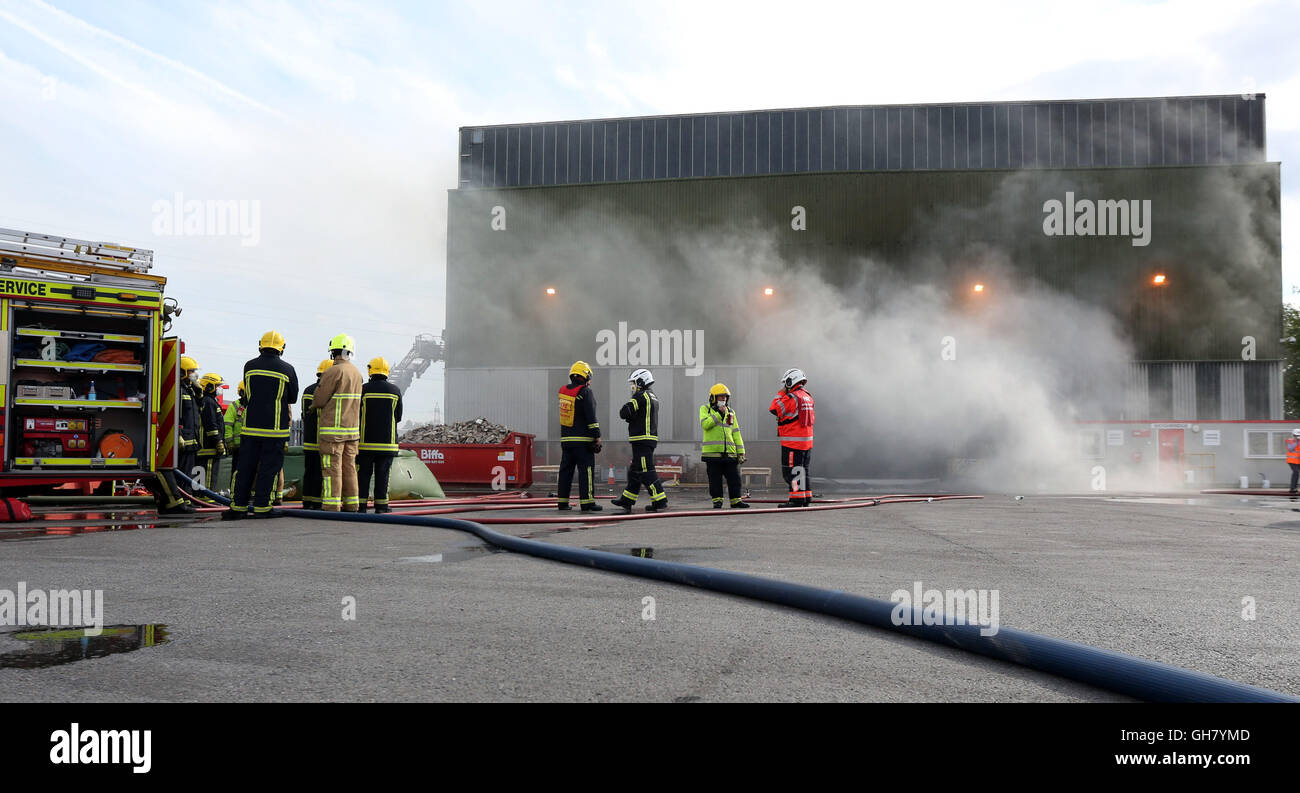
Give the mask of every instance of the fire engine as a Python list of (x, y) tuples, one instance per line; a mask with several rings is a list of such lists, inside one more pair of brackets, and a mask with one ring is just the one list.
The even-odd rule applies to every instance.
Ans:
[(0, 488), (7, 489), (112, 480), (135, 481), (176, 466), (180, 340), (168, 335), (173, 318), (182, 313), (175, 300), (164, 296), (165, 277), (151, 273), (153, 251), (97, 242), (0, 229)]

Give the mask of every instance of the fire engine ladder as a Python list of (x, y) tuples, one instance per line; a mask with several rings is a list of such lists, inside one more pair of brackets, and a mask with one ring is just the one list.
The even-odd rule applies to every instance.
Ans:
[(16, 267), (61, 272), (83, 276), (96, 281), (95, 276), (114, 276), (141, 279), (161, 284), (167, 280), (163, 277), (147, 273), (152, 268), (153, 251), (131, 248), (111, 243), (97, 242), (24, 232), (0, 228), (0, 271), (9, 271)]

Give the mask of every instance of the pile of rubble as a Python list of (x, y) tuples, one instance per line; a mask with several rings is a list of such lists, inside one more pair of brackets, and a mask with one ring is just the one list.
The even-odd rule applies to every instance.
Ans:
[(509, 427), (491, 422), (485, 418), (480, 417), (473, 420), (450, 424), (427, 424), (419, 425), (403, 433), (398, 440), (404, 443), (431, 444), (442, 443), (469, 444), (495, 444), (503, 442), (510, 431)]

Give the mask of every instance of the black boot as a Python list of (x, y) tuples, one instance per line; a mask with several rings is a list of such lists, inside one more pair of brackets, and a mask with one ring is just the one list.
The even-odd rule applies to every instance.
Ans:
[(239, 511), (232, 509), (228, 509), (221, 514), (221, 520), (226, 521), (237, 520), (241, 520), (247, 517), (247, 512)]
[(778, 508), (795, 508), (803, 506), (802, 500), (791, 499), (786, 502), (778, 505)]
[(158, 509), (158, 513), (161, 515), (196, 514), (196, 509), (191, 504), (184, 502), (180, 502), (173, 506)]
[(721, 500), (718, 500), (713, 502), (713, 508), (716, 509), (721, 509), (723, 505), (722, 504)]
[(589, 504), (583, 504), (580, 508), (582, 512), (599, 512), (604, 510), (600, 505), (595, 503)]
[(645, 508), (645, 511), (649, 513), (666, 511), (668, 507), (666, 498), (653, 502)]
[(630, 513), (635, 505), (635, 502), (626, 500), (624, 497), (620, 496), (612, 501), (611, 500), (611, 505), (622, 509), (625, 514)]
[(557, 509), (560, 511), (570, 511), (571, 507), (570, 503), (566, 500), (560, 500), (557, 504)]
[(743, 509), (750, 508), (750, 504), (747, 503), (742, 500), (736, 500), (731, 502), (730, 507), (732, 509)]

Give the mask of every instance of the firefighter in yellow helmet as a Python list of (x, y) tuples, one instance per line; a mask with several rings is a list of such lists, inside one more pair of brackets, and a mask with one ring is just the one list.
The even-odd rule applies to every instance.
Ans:
[(313, 396), (313, 408), (318, 414), (318, 442), (322, 473), (322, 510), (356, 512), (359, 506), (358, 485), (355, 465), (360, 433), (362, 375), (351, 361), (356, 344), (350, 335), (338, 334), (329, 341), (329, 350), (332, 366), (322, 374)]
[(721, 509), (723, 501), (722, 481), (726, 480), (731, 509), (748, 508), (749, 504), (743, 501), (739, 467), (745, 460), (745, 451), (743, 439), (735, 412), (731, 406), (729, 389), (722, 382), (710, 387), (708, 402), (700, 407), (700, 420), (703, 431), (702, 444), (702, 457), (705, 462), (713, 508)]
[(318, 386), (322, 374), (332, 367), (333, 362), (330, 358), (321, 361), (316, 370), (316, 381), (306, 387), (303, 392), (301, 409), (303, 426), (303, 456), (302, 503), (305, 509), (320, 509), (322, 505), (322, 473), (318, 442), (318, 422), (319, 414), (313, 409), (314, 393)]
[(187, 354), (180, 357), (179, 418), (178, 469), (188, 477), (193, 478), (197, 476), (197, 456), (200, 446), (201, 428), (200, 409), (202, 391), (198, 384), (197, 375), (199, 363)]
[(366, 512), (372, 474), (374, 478), (374, 501), (376, 514), (390, 512), (388, 495), (389, 475), (392, 463), (399, 451), (397, 440), (397, 424), (402, 418), (403, 408), (401, 390), (394, 384), (389, 382), (390, 365), (384, 357), (376, 357), (368, 363), (369, 381), (361, 389), (360, 443), (358, 447), (357, 468), (360, 512)]
[[(176, 467), (186, 476), (192, 478), (196, 475), (196, 455), (198, 443), (198, 411), (191, 382), (199, 367), (197, 361), (190, 356), (182, 355), (179, 362), (181, 378), (177, 385), (179, 416), (178, 436), (175, 443)], [(157, 501), (157, 506), (159, 514), (192, 514), (196, 510), (181, 494), (172, 468), (160, 468), (155, 478), (146, 481), (146, 485)]]
[(595, 456), (601, 449), (600, 427), (597, 418), (595, 397), (589, 386), (593, 373), (591, 368), (585, 361), (576, 361), (570, 369), (569, 384), (559, 389), (559, 409), (562, 451), (557, 490), (558, 510), (570, 510), (569, 498), (575, 473), (578, 477), (580, 507), (582, 511), (602, 511), (602, 507), (594, 502), (594, 478)]
[(223, 414), (216, 392), (225, 382), (219, 374), (209, 373), (200, 378), (199, 385), (201, 397), (200, 404), (201, 434), (197, 460), (203, 466), (205, 487), (215, 491), (219, 488), (218, 480), (220, 473), (221, 459), (225, 452), (225, 446), (223, 436)]
[(282, 358), (285, 347), (284, 337), (278, 331), (267, 331), (258, 342), (259, 356), (245, 363), (243, 374), (247, 402), (240, 444), (240, 462), (231, 499), (231, 508), (221, 517), (228, 520), (245, 518), (250, 507), (255, 518), (272, 518), (272, 499), (280, 495), (274, 491), (282, 468), (291, 426), (291, 406), (298, 400), (299, 384), (294, 368)]

